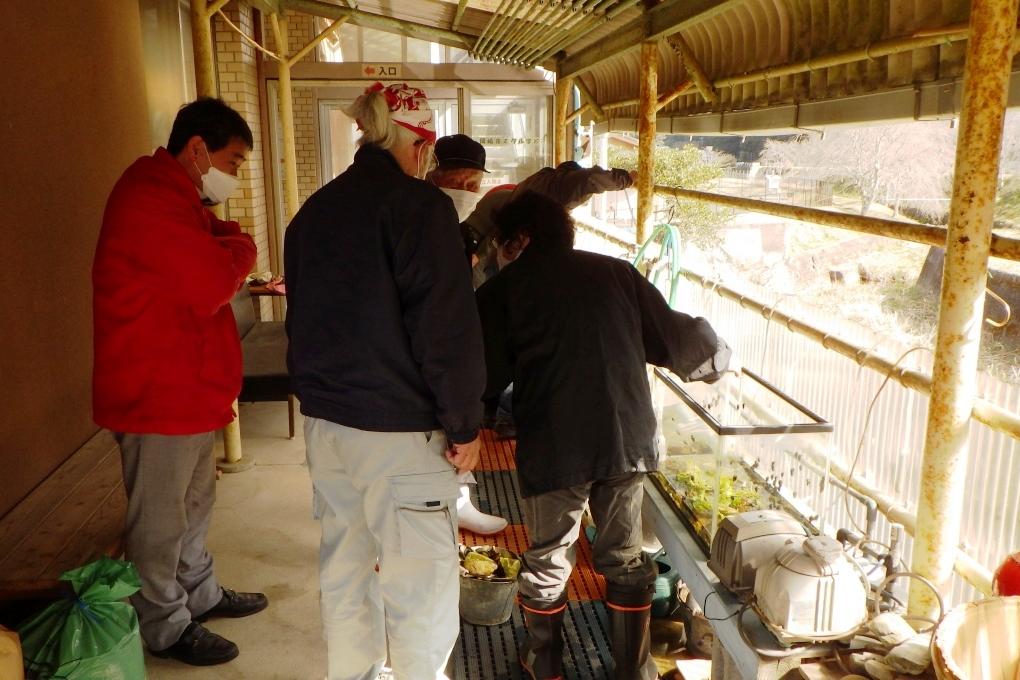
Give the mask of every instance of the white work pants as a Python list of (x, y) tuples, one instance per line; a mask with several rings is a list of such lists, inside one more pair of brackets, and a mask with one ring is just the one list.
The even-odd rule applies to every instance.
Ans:
[(328, 680), (374, 680), (388, 657), (396, 680), (448, 680), (444, 670), (459, 633), (459, 583), (455, 504), (459, 491), (456, 471), (445, 458), (446, 440), (442, 431), (405, 433), (366, 432), (315, 418), (304, 419), (308, 463), (313, 485), (316, 516), (321, 520), (320, 575), (322, 624), (328, 647)]

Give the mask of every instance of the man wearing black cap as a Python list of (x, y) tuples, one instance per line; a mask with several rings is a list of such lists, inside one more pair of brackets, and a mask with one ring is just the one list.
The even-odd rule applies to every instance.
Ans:
[[(451, 198), (462, 223), (473, 211), (481, 196), (479, 192), (482, 178), (485, 168), (486, 154), (483, 146), (466, 135), (457, 134), (439, 138), (435, 145), (436, 168), (430, 172), (426, 179), (430, 181)], [(501, 531), (509, 524), (504, 518), (484, 513), (474, 506), (470, 494), (470, 485), (476, 483), (472, 473), (465, 472), (458, 475), (460, 483), (460, 496), (457, 502), (458, 522), (459, 527), (480, 535), (490, 535)], [(473, 247), (469, 247), (466, 225), (461, 224), (466, 249), (470, 255), (477, 249), (477, 240), (473, 240)]]
[(438, 139), (435, 146), (435, 156), (438, 166), (426, 177), (451, 198), (462, 222), (470, 215), (481, 196), (480, 192), (482, 176), (485, 172), (486, 153), (483, 146), (465, 134), (455, 134)]

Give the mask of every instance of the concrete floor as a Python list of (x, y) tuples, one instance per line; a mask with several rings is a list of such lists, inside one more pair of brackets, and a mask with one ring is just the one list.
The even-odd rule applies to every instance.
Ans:
[[(207, 668), (196, 668), (146, 655), (148, 680), (320, 680), (326, 675), (325, 646), (321, 636), (318, 599), (318, 558), (319, 526), (311, 517), (311, 485), (304, 463), (304, 446), (300, 416), (294, 441), (287, 438), (287, 408), (284, 402), (254, 404), (242, 404), (240, 410), (244, 456), (253, 460), (256, 466), (242, 473), (224, 475), (218, 483), (216, 504), (208, 544), (215, 561), (217, 575), (224, 586), (238, 590), (265, 592), (271, 604), (267, 610), (249, 618), (213, 620), (205, 624), (213, 631), (237, 643), (241, 656), (228, 664)], [(217, 444), (217, 455), (222, 455), (222, 446)]]

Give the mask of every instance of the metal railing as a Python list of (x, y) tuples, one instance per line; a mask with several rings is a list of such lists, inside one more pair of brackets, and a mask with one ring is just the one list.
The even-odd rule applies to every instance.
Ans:
[[(926, 419), (930, 353), (913, 359), (908, 366), (883, 358), (882, 354), (896, 356), (908, 349), (841, 318), (820, 311), (793, 298), (782, 297), (762, 289), (737, 291), (680, 266), (680, 233), (674, 225), (659, 225), (633, 260), (669, 298), (671, 306), (705, 316), (747, 364), (836, 423), (830, 472), (843, 486), (827, 484), (820, 513), (828, 526), (864, 526), (863, 506), (844, 502), (848, 492), (873, 500), (882, 513), (871, 538), (889, 539), (894, 523), (914, 532)], [(950, 600), (957, 603), (991, 591), (991, 572), (988, 567), (1020, 545), (1020, 443), (1015, 429), (998, 422), (982, 423), (979, 407), (971, 424), (972, 448), (983, 453), (970, 458), (967, 509)], [(983, 375), (979, 381), (986, 408), (1011, 415), (1020, 411), (1020, 388)], [(909, 535), (899, 554), (910, 555), (913, 537)], [(865, 432), (865, 413), (874, 398), (874, 408)], [(811, 452), (819, 464), (829, 452)], [(995, 480), (986, 494), (985, 480)]]

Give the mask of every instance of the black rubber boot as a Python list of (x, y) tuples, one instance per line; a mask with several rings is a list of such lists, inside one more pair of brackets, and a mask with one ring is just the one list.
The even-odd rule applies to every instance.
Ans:
[(650, 654), (650, 634), (649, 630), (651, 602), (654, 592), (654, 583), (644, 587), (622, 585), (607, 582), (606, 602), (609, 615), (612, 654), (615, 662), (615, 680), (653, 680), (658, 677), (657, 668)]
[(542, 608), (534, 607), (521, 603), (527, 628), (526, 641), (519, 651), (520, 664), (533, 680), (562, 680), (562, 666), (563, 644), (562, 630), (566, 604), (566, 597), (552, 606), (546, 605)]

